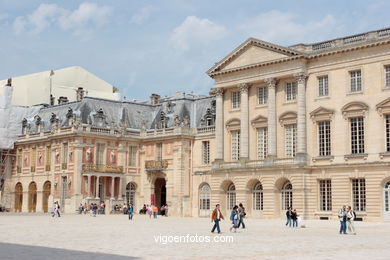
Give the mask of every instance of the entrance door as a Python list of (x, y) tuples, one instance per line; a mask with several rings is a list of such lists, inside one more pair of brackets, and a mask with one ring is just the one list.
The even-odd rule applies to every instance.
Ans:
[(159, 210), (161, 209), (161, 206), (166, 204), (166, 182), (164, 178), (157, 178), (155, 182), (155, 203)]
[(46, 213), (48, 212), (48, 201), (51, 191), (51, 185), (50, 181), (46, 181), (44, 184), (43, 189), (43, 203), (42, 201), (43, 212)]
[(29, 186), (28, 199), (28, 206), (29, 212), (36, 212), (37, 193), (37, 187), (35, 182), (31, 182)]
[(390, 181), (386, 183), (384, 187), (384, 221), (390, 221)]
[(22, 208), (23, 196), (23, 188), (21, 183), (17, 183), (15, 187), (15, 212), (21, 212)]

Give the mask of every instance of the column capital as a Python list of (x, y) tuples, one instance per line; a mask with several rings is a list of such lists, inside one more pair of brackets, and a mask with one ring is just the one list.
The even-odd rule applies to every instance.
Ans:
[(240, 89), (240, 92), (243, 93), (248, 93), (248, 91), (250, 86), (251, 85), (247, 83), (243, 83), (238, 85)]
[(300, 73), (296, 73), (295, 72), (294, 77), (297, 81), (299, 83), (305, 83), (306, 80), (308, 76), (308, 74), (304, 72), (298, 72)]
[(264, 80), (267, 84), (269, 88), (275, 88), (277, 83), (277, 79), (274, 77), (270, 77), (272, 78), (268, 78)]
[(224, 92), (224, 89), (222, 88), (212, 88), (209, 93), (211, 95), (219, 96), (222, 97)]

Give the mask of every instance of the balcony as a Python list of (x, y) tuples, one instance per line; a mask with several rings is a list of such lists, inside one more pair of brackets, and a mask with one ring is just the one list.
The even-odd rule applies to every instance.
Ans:
[(112, 173), (123, 173), (123, 167), (121, 166), (108, 165), (94, 164), (83, 164), (82, 168), (83, 172), (93, 172)]
[(50, 165), (46, 165), (45, 167), (45, 171), (50, 171), (51, 167)]
[(306, 161), (301, 159), (302, 158), (266, 158), (268, 159), (260, 160), (251, 160), (243, 161), (223, 162), (225, 161), (219, 162), (214, 162), (213, 165), (213, 169), (217, 170), (222, 169), (227, 169), (250, 168), (261, 168), (276, 167), (299, 166), (301, 167), (306, 165)]
[(168, 161), (166, 160), (154, 160), (152, 161), (146, 161), (145, 164), (145, 169), (148, 171), (156, 171), (163, 170), (167, 168), (168, 168)]

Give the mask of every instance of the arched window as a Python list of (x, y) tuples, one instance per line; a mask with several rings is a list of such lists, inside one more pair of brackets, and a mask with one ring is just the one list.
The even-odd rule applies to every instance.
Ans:
[(15, 187), (15, 207), (14, 205), (15, 212), (21, 212), (22, 208), (23, 196), (23, 188), (21, 183), (19, 182), (18, 182)]
[(209, 185), (207, 184), (203, 184), (200, 189), (199, 192), (199, 202), (200, 216), (207, 216), (209, 215), (211, 196), (211, 189)]
[(263, 188), (261, 183), (259, 181), (254, 187), (252, 192), (253, 196), (253, 201), (252, 199), (253, 206), (253, 210), (255, 210), (259, 211), (263, 210)]
[(291, 207), (292, 209), (293, 194), (292, 189), (292, 185), (289, 181), (284, 184), (284, 185), (281, 192), (282, 196), (282, 210), (286, 210)]
[(233, 209), (233, 208), (236, 204), (236, 193), (235, 186), (234, 184), (230, 184), (230, 186), (228, 187), (226, 195), (227, 195), (227, 209), (229, 210)]
[(126, 201), (128, 205), (132, 204), (134, 208), (135, 204), (135, 200), (136, 186), (134, 183), (131, 182), (127, 184), (126, 189)]
[(37, 194), (37, 186), (35, 182), (31, 182), (29, 186), (28, 195), (28, 206), (29, 212), (36, 212)]

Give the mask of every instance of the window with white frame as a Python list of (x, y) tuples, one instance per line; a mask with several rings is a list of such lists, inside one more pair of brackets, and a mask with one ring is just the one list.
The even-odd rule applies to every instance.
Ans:
[(297, 83), (295, 82), (288, 82), (286, 85), (286, 99), (287, 101), (291, 101), (296, 99), (297, 89)]
[(321, 97), (322, 96), (328, 96), (329, 92), (328, 85), (328, 76), (322, 76), (318, 77), (319, 96)]
[(331, 138), (330, 121), (321, 121), (319, 122), (318, 123), (318, 130), (319, 150), (319, 156), (330, 156), (331, 154)]
[(331, 211), (332, 209), (332, 195), (331, 180), (321, 180), (319, 181), (320, 195), (320, 210), (323, 211)]
[(162, 159), (162, 143), (157, 143), (156, 146), (156, 159), (157, 161), (161, 161)]
[(390, 65), (386, 65), (388, 66), (385, 66), (385, 85), (386, 87), (390, 87)]
[(261, 183), (259, 181), (254, 187), (252, 193), (253, 197), (252, 202), (253, 206), (253, 210), (259, 211), (263, 210), (263, 188)]
[(286, 182), (283, 187), (281, 192), (282, 198), (282, 210), (287, 210), (290, 208), (292, 208), (293, 196), (292, 185), (290, 182)]
[(233, 130), (235, 131), (231, 131), (231, 156), (232, 160), (239, 160), (240, 154), (240, 131), (238, 130)]
[(135, 206), (136, 188), (136, 185), (133, 183), (131, 182), (126, 185), (126, 201), (128, 205), (132, 204), (134, 208)]
[(137, 146), (129, 146), (129, 157), (128, 166), (133, 167), (137, 166), (136, 165), (136, 160), (137, 150)]
[(296, 153), (297, 135), (297, 128), (296, 124), (292, 124), (290, 125), (285, 125), (285, 153), (287, 157), (294, 157)]
[(364, 119), (365, 118), (361, 117), (350, 118), (351, 136), (351, 153), (354, 154), (361, 154), (365, 152), (364, 135)]
[(208, 141), (202, 141), (202, 164), (206, 165), (210, 163), (210, 142)]
[(62, 162), (63, 164), (67, 164), (68, 158), (68, 143), (63, 143), (63, 151)]
[(96, 163), (99, 164), (103, 164), (104, 156), (105, 145), (100, 143), (98, 143), (97, 146), (97, 152)]
[(265, 104), (267, 103), (268, 95), (268, 88), (266, 87), (262, 87), (258, 88), (258, 104)]
[(236, 204), (236, 194), (235, 185), (231, 183), (227, 190), (226, 197), (227, 195), (227, 209), (231, 211)]
[(200, 203), (199, 208), (201, 210), (209, 210), (211, 209), (210, 205), (211, 197), (211, 189), (209, 185), (207, 184), (203, 184), (201, 188), (200, 187), (199, 196)]
[(240, 106), (240, 101), (241, 101), (240, 99), (241, 95), (240, 97), (240, 92), (238, 91), (234, 91), (236, 92), (232, 92), (232, 106), (233, 110), (235, 108), (239, 108)]
[(267, 156), (268, 151), (266, 150), (268, 149), (267, 144), (267, 128), (265, 127), (261, 128), (258, 128), (257, 131), (257, 145), (258, 159), (265, 159)]
[(389, 152), (390, 152), (390, 115), (386, 115), (386, 151)]
[(361, 178), (357, 179), (352, 179), (352, 187), (353, 205), (353, 209), (356, 211), (366, 211), (366, 193), (365, 180), (364, 178)]
[(355, 71), (351, 71), (350, 74), (350, 91), (353, 92), (358, 92), (362, 90), (361, 72), (361, 70), (357, 70)]

